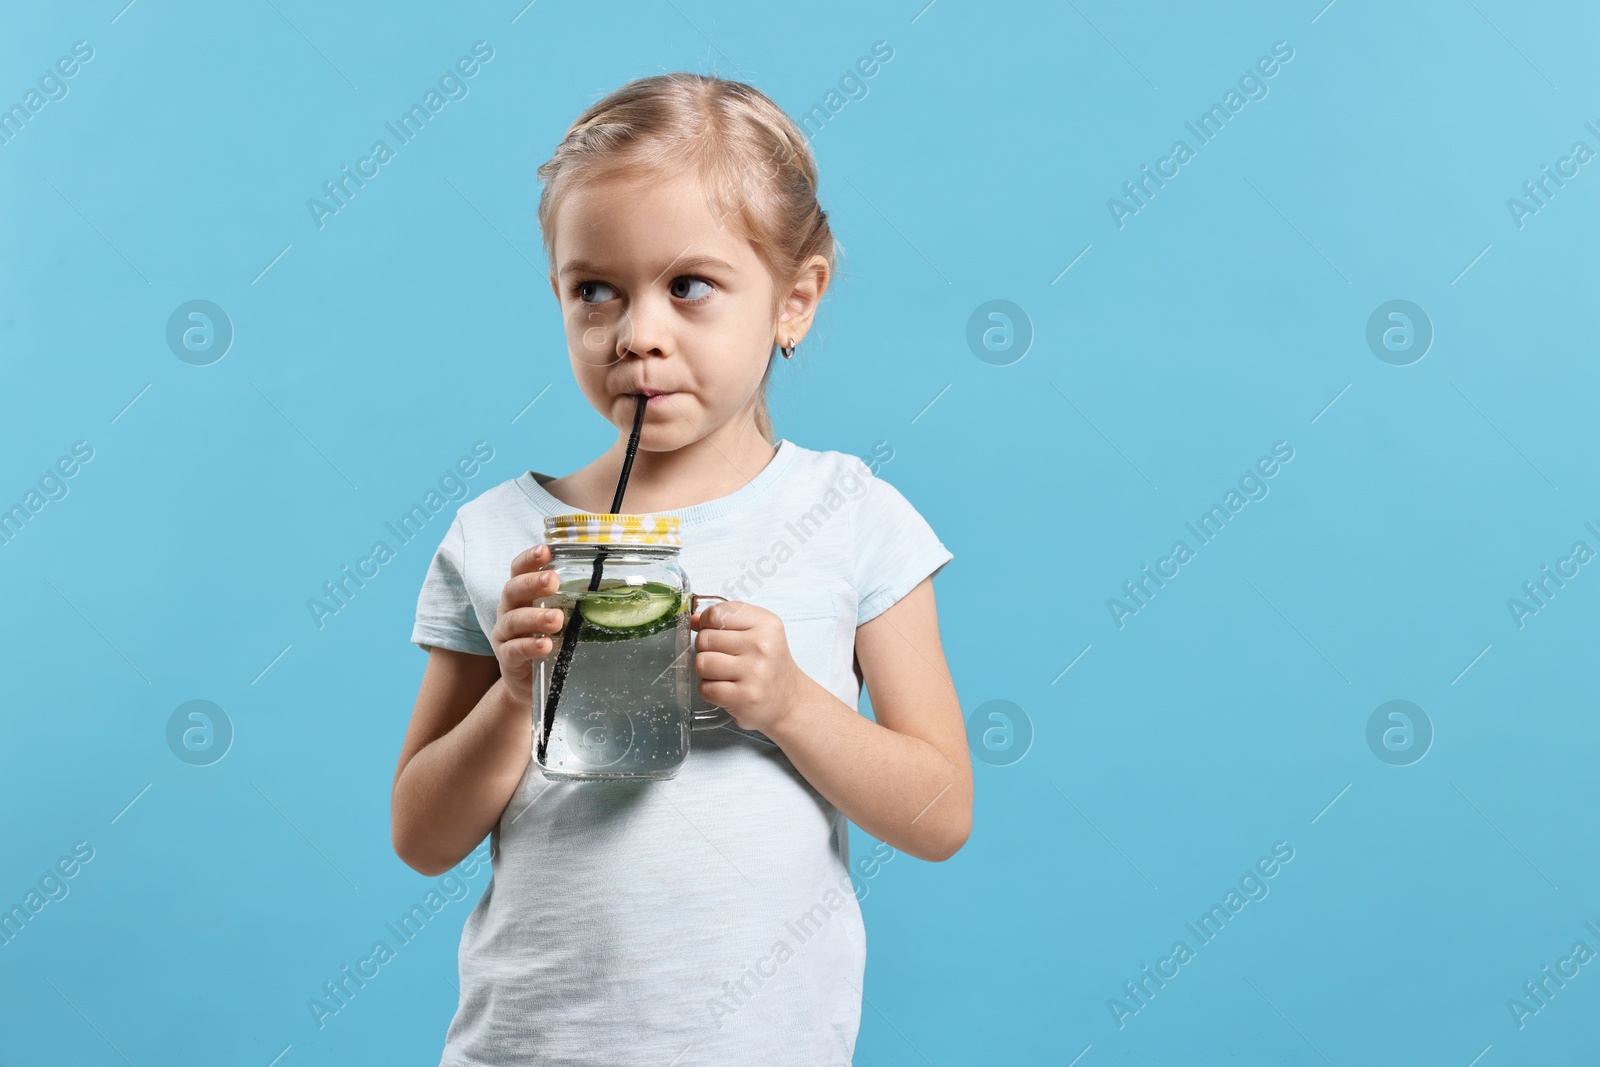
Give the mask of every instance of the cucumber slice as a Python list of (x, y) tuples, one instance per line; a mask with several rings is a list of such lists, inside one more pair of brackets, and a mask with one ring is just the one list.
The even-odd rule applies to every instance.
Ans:
[[(603, 629), (630, 631), (645, 629), (676, 613), (680, 605), (678, 596), (668, 588), (657, 583), (650, 583), (643, 586), (619, 586), (583, 593), (579, 599), (582, 613), (586, 620)], [(649, 584), (656, 584), (659, 588), (651, 589)]]
[(672, 628), (680, 623), (682, 616), (678, 614), (668, 614), (646, 625), (630, 629), (614, 629), (597, 626), (585, 617), (580, 632), (580, 639), (584, 642), (606, 642), (627, 641), (648, 637)]

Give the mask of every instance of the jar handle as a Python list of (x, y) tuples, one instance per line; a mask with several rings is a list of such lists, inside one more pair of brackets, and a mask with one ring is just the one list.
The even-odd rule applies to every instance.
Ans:
[(728, 598), (711, 594), (691, 593), (691, 614), (697, 614), (701, 610), (698, 603), (702, 599), (719, 601), (724, 603), (728, 602)]
[[(693, 660), (691, 656), (690, 666), (691, 676), (693, 680), (691, 701), (692, 711), (692, 728), (697, 730), (719, 728), (733, 721), (732, 716), (722, 708), (707, 701), (698, 694), (698, 677), (693, 670)], [(729, 598), (710, 594), (691, 593), (691, 614), (698, 613), (701, 609), (698, 601), (711, 600), (727, 603)]]

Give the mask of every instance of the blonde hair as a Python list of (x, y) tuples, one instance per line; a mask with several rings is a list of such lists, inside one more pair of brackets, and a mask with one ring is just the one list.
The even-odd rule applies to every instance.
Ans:
[[(772, 315), (775, 321), (784, 297), (799, 279), (803, 265), (817, 254), (825, 258), (831, 276), (836, 264), (835, 240), (817, 198), (818, 168), (802, 131), (769, 97), (746, 83), (689, 72), (671, 72), (633, 80), (594, 103), (573, 123), (550, 159), (536, 170), (544, 185), (537, 212), (546, 256), (553, 264), (556, 210), (566, 194), (576, 187), (624, 173), (631, 178), (691, 173), (700, 178), (713, 214), (750, 242), (775, 283)], [(769, 356), (756, 410), (757, 429), (771, 443), (774, 433), (765, 395), (773, 361)]]

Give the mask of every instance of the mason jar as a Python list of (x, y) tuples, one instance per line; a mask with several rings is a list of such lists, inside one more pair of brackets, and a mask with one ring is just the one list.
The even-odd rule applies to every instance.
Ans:
[(551, 635), (554, 648), (536, 664), (534, 683), (534, 760), (545, 777), (557, 780), (672, 779), (686, 758), (696, 718), (712, 726), (728, 721), (727, 714), (698, 698), (693, 670), (693, 636), (688, 622), (700, 599), (718, 599), (693, 594), (681, 563), (681, 521), (677, 516), (571, 513), (546, 517), (545, 528), (559, 591), (535, 601), (535, 606), (560, 609), (565, 617), (560, 633)]

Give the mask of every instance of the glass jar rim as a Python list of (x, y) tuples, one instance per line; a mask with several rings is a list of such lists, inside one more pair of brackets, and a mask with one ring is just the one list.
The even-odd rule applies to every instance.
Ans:
[(680, 554), (682, 546), (678, 544), (650, 543), (629, 541), (607, 542), (547, 541), (553, 554), (577, 554), (576, 549), (590, 555), (604, 550), (609, 560), (636, 554), (671, 556)]

